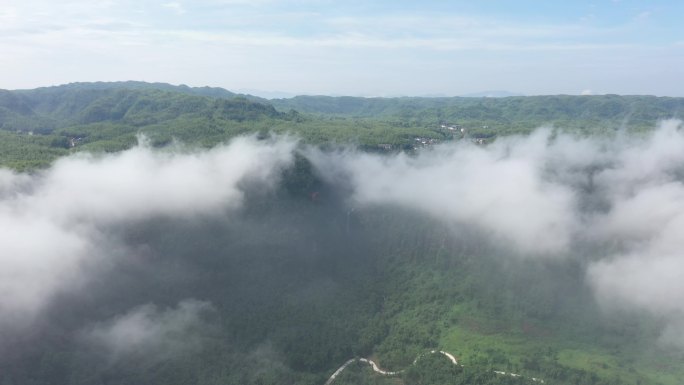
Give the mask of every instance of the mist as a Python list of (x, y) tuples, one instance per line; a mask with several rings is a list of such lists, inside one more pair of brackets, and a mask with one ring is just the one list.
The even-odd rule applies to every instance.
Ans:
[[(354, 295), (344, 293), (345, 284), (376, 275), (377, 243), (383, 232), (403, 226), (410, 235), (413, 223), (392, 223), (393, 216), (433, 221), (446, 238), (439, 245), (457, 245), (465, 242), (487, 245), (487, 250), (466, 249), (478, 258), (491, 251), (501, 265), (577, 261), (583, 280), (577, 284), (591, 291), (593, 301), (607, 314), (627, 310), (664, 320), (657, 343), (684, 349), (684, 284), (681, 279), (684, 268), (684, 136), (681, 122), (671, 119), (649, 133), (586, 138), (543, 127), (529, 136), (503, 137), (484, 147), (465, 141), (443, 144), (411, 154), (373, 154), (350, 148), (323, 151), (283, 136), (262, 140), (247, 136), (206, 151), (178, 146), (155, 150), (144, 143), (117, 154), (76, 154), (56, 161), (50, 168), (30, 175), (0, 170), (0, 356), (6, 363), (17, 338), (30, 342), (16, 354), (41, 347), (40, 338), (69, 339), (73, 344), (93, 349), (108, 365), (139, 354), (159, 363), (220, 344), (245, 343), (254, 352), (268, 345), (269, 356), (280, 357), (292, 339), (305, 342), (312, 332), (306, 325), (319, 323), (327, 302), (369, 297), (359, 308), (370, 311), (381, 301), (358, 288)], [(337, 349), (330, 358), (306, 357), (312, 369), (330, 365), (325, 359), (345, 361), (352, 350)], [(261, 330), (255, 321), (268, 316), (283, 324), (280, 330)], [(220, 342), (208, 342), (207, 331), (223, 328), (233, 337)], [(377, 212), (388, 213), (386, 229), (373, 227)], [(295, 358), (287, 357), (273, 366), (281, 370)]]
[(344, 152), (331, 157), (318, 153), (314, 157), (325, 169), (320, 172), (324, 176), (336, 176), (348, 180), (353, 189), (352, 202), (357, 205), (392, 204), (421, 211), (449, 223), (455, 222), (482, 229), (496, 241), (506, 244), (508, 248), (526, 255), (548, 255), (567, 251), (577, 218), (573, 214), (574, 196), (571, 188), (544, 177), (543, 163), (553, 154), (554, 149), (548, 145), (550, 130), (542, 130), (528, 138), (503, 139), (488, 147), (479, 147), (469, 143), (437, 147), (433, 150), (419, 153), (416, 157), (401, 154), (387, 157), (353, 152)]
[(84, 341), (102, 349), (107, 356), (109, 363), (124, 359), (130, 359), (160, 361), (167, 359), (176, 354), (185, 353), (193, 353), (201, 348), (203, 338), (208, 337), (208, 326), (203, 319), (204, 315), (213, 310), (211, 303), (190, 299), (181, 300), (174, 308), (159, 309), (155, 304), (146, 304), (135, 307), (126, 313), (107, 320), (96, 323), (86, 328), (83, 334)]
[[(680, 277), (684, 271), (684, 178), (684, 137), (680, 120), (663, 121), (652, 133), (636, 135), (622, 133), (602, 138), (584, 138), (542, 129), (526, 137), (505, 137), (484, 148), (465, 142), (440, 146), (411, 156), (404, 154), (385, 156), (345, 150), (332, 154), (313, 151), (312, 156), (321, 174), (333, 183), (347, 183), (351, 191), (350, 201), (353, 206), (392, 205), (419, 211), (451, 225), (476, 229), (484, 239), (499, 246), (502, 256), (527, 259), (552, 258), (589, 258), (586, 274), (598, 302), (608, 310), (625, 309), (644, 311), (667, 320), (665, 335), (681, 335), (684, 331), (684, 284)], [(661, 338), (668, 343), (684, 347), (681, 338)]]
[(89, 273), (101, 266), (111, 264), (118, 254), (125, 254), (127, 246), (108, 236), (108, 230), (115, 226), (127, 225), (157, 217), (189, 218), (237, 209), (242, 205), (246, 185), (255, 184), (265, 191), (273, 187), (280, 171), (292, 161), (293, 140), (284, 139), (271, 143), (259, 142), (252, 138), (240, 138), (227, 145), (204, 151), (193, 151), (174, 148), (162, 151), (150, 149), (145, 143), (123, 153), (104, 155), (79, 154), (58, 160), (51, 168), (33, 175), (20, 175), (4, 170), (0, 173), (0, 243), (4, 246), (0, 262), (0, 328), (26, 327), (45, 307), (53, 296), (61, 291), (76, 289), (90, 278)]

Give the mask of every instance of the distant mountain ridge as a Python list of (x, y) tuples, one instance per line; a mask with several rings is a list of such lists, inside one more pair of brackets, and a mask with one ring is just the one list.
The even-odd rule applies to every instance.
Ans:
[[(10, 117), (18, 115), (30, 115), (32, 111), (41, 115), (58, 113), (63, 118), (71, 117), (90, 101), (117, 90), (140, 91), (160, 91), (182, 95), (231, 100), (241, 98), (251, 102), (272, 106), (283, 113), (292, 110), (304, 113), (365, 118), (373, 118), (393, 116), (416, 121), (433, 123), (437, 120), (452, 120), (473, 119), (506, 122), (525, 120), (548, 122), (556, 120), (585, 119), (622, 119), (653, 122), (658, 119), (681, 116), (684, 109), (684, 98), (645, 96), (596, 95), (592, 96), (566, 95), (522, 96), (505, 91), (491, 91), (454, 97), (371, 97), (304, 95), (275, 99), (266, 99), (251, 95), (235, 93), (220, 87), (193, 87), (163, 83), (150, 83), (138, 81), (116, 82), (83, 82), (25, 90), (0, 90), (0, 125)], [(54, 109), (60, 103), (62, 110)]]
[(433, 124), (446, 121), (453, 122), (468, 120), (504, 124), (527, 121), (533, 121), (537, 124), (550, 124), (554, 122), (585, 121), (616, 121), (636, 122), (640, 124), (654, 124), (658, 119), (679, 118), (684, 114), (684, 98), (645, 96), (600, 95), (592, 96), (566, 95), (550, 95), (544, 96), (472, 97), (443, 97), (427, 98), (421, 97), (375, 98), (317, 96), (298, 96), (293, 98), (269, 100), (271, 104), (280, 111), (294, 110), (304, 113), (366, 118), (397, 117), (401, 119)]
[(77, 82), (61, 85), (29, 89), (13, 90), (14, 92), (25, 93), (41, 93), (45, 94), (55, 92), (59, 92), (67, 90), (94, 90), (117, 89), (148, 90), (152, 89), (201, 96), (216, 98), (226, 98), (243, 97), (250, 100), (262, 102), (267, 102), (267, 99), (247, 94), (235, 93), (220, 87), (211, 87), (207, 86), (199, 87), (191, 87), (183, 84), (179, 85), (173, 85), (168, 83), (136, 81), (118, 81), (114, 82)]
[[(218, 87), (190, 87), (183, 85), (130, 81), (114, 82), (75, 83), (29, 90), (0, 90), (0, 130), (5, 132), (44, 134), (52, 137), (32, 140), (58, 149), (84, 145), (105, 147), (108, 152), (131, 147), (138, 132), (154, 137), (155, 143), (161, 145), (175, 139), (195, 143), (214, 144), (240, 134), (258, 132), (262, 134), (270, 132), (290, 133), (312, 142), (351, 142), (374, 148), (413, 148), (415, 139), (453, 140), (468, 137), (493, 139), (497, 136), (528, 133), (541, 126), (551, 126), (586, 134), (607, 133), (620, 129), (635, 130), (651, 130), (659, 120), (684, 117), (684, 98), (644, 96), (597, 95), (593, 96), (566, 95), (489, 97), (420, 97), (372, 98), (341, 96), (302, 96), (270, 100), (239, 94)], [(70, 140), (79, 137), (84, 139), (77, 143)]]
[(122, 122), (138, 126), (166, 121), (185, 115), (203, 116), (214, 116), (220, 110), (219, 115), (237, 120), (254, 119), (261, 115), (275, 118), (279, 113), (263, 99), (236, 94), (221, 88), (177, 86), (163, 83), (120, 82), (72, 83), (66, 85), (14, 91), (0, 90), (0, 128), (13, 131), (34, 131), (46, 133), (60, 127), (105, 121)]
[(184, 116), (213, 116), (212, 107), (221, 102), (224, 109), (230, 104), (234, 110), (229, 114), (237, 120), (249, 120), (263, 116), (272, 118), (280, 114), (303, 113), (321, 116), (363, 119), (387, 119), (414, 126), (431, 127), (445, 123), (466, 124), (472, 128), (495, 127), (500, 130), (515, 127), (525, 130), (543, 125), (559, 125), (589, 127), (598, 125), (616, 127), (625, 125), (652, 126), (660, 119), (681, 118), (684, 113), (684, 98), (644, 96), (597, 95), (593, 96), (565, 95), (488, 97), (376, 97), (372, 98), (343, 96), (297, 96), (290, 98), (268, 100), (250, 95), (238, 94), (219, 87), (192, 87), (162, 83), (150, 83), (135, 81), (119, 82), (70, 83), (65, 85), (13, 91), (0, 90), (0, 130), (49, 132), (59, 127), (103, 121), (121, 121), (135, 125), (157, 123)]

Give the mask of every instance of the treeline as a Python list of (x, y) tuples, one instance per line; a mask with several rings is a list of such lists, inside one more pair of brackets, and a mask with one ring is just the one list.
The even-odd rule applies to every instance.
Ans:
[[(46, 166), (57, 157), (65, 153), (84, 150), (113, 152), (129, 148), (137, 142), (136, 136), (143, 133), (153, 146), (165, 146), (176, 140), (187, 144), (210, 147), (241, 134), (293, 134), (307, 143), (332, 145), (351, 144), (370, 151), (412, 151), (416, 146), (415, 138), (432, 144), (452, 140), (484, 140), (489, 142), (502, 135), (524, 134), (545, 125), (586, 135), (614, 133), (617, 129), (640, 130), (652, 129), (660, 119), (681, 117), (684, 98), (662, 98), (647, 96), (550, 96), (487, 98), (375, 98), (300, 96), (289, 99), (267, 100), (246, 95), (237, 95), (221, 88), (176, 86), (162, 83), (117, 82), (113, 83), (76, 83), (54, 87), (12, 91), (0, 90), (0, 132), (6, 132), (4, 147), (11, 148), (0, 155), (0, 165), (20, 170), (28, 170)], [(24, 148), (21, 152), (13, 149), (15, 145)]]
[(588, 96), (551, 95), (547, 96), (516, 96), (500, 98), (468, 97), (436, 98), (416, 98), (412, 97), (388, 98), (331, 97), (323, 96), (300, 96), (288, 99), (271, 100), (271, 104), (280, 110), (293, 109), (318, 116), (333, 117), (345, 119), (370, 119), (389, 122), (399, 126), (433, 128), (454, 127), (455, 131), (441, 130), (446, 134), (461, 138), (460, 129), (464, 129), (467, 136), (474, 138), (493, 138), (501, 135), (526, 134), (542, 126), (568, 131), (581, 135), (613, 135), (617, 130), (638, 131), (651, 130), (662, 119), (681, 118), (684, 114), (684, 98), (637, 96), (604, 95)]
[(408, 146), (414, 137), (423, 136), (445, 139), (444, 135), (421, 127), (409, 127), (384, 121), (316, 118), (300, 114), (295, 111), (279, 112), (272, 106), (219, 89), (192, 89), (188, 87), (130, 82), (118, 83), (83, 83), (21, 91), (0, 91), (0, 132), (6, 141), (2, 144), (7, 150), (0, 153), (0, 165), (18, 170), (31, 170), (49, 165), (56, 157), (77, 151), (112, 152), (124, 150), (136, 144), (138, 135), (143, 134), (153, 146), (167, 146), (175, 141), (194, 146), (211, 147), (244, 133), (265, 136), (273, 134), (292, 135), (314, 144), (341, 144), (352, 143), (374, 149), (381, 144), (387, 144), (398, 150)]
[(288, 99), (277, 99), (270, 101), (278, 110), (293, 109), (301, 112), (354, 117), (400, 117), (412, 122), (435, 123), (443, 122), (452, 123), (474, 120), (485, 122), (513, 123), (518, 122), (533, 122), (540, 124), (577, 120), (589, 122), (614, 121), (629, 124), (651, 124), (660, 119), (681, 117), (684, 112), (684, 98), (641, 96), (598, 95), (590, 96), (550, 95), (548, 96), (518, 96), (499, 98), (456, 97), (444, 98), (420, 98), (416, 97), (384, 98), (339, 97), (317, 96), (299, 96)]
[(173, 120), (182, 116), (207, 117), (240, 121), (282, 117), (287, 115), (276, 112), (273, 107), (241, 97), (222, 98), (198, 96), (185, 93), (152, 88), (148, 89), (112, 87), (105, 88), (75, 87), (56, 87), (24, 91), (0, 91), (0, 128), (10, 131), (29, 131), (46, 134), (60, 128), (102, 122), (111, 122), (138, 127)]
[[(27, 170), (46, 166), (58, 156), (80, 150), (114, 152), (129, 148), (137, 143), (137, 136), (144, 133), (156, 147), (168, 144), (175, 139), (186, 143), (212, 146), (244, 133), (266, 131), (277, 122), (289, 123), (297, 118), (293, 115), (277, 112), (272, 106), (252, 101), (243, 97), (226, 95), (212, 89), (202, 89), (189, 92), (189, 88), (173, 88), (134, 83), (96, 84), (81, 84), (22, 91), (0, 91), (0, 133), (4, 136), (6, 150), (0, 154), (0, 166), (7, 166), (19, 170)], [(199, 96), (195, 93), (216, 94), (222, 97)]]

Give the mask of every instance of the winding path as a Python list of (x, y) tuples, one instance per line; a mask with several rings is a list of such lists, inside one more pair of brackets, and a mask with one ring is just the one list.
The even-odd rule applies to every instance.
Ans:
[[(398, 371), (386, 371), (381, 369), (376, 362), (366, 358), (352, 358), (347, 361), (331, 375), (324, 385), (331, 385), (338, 376), (351, 364), (356, 361), (365, 363), (371, 366), (373, 371), (379, 374), (388, 376), (397, 375), (402, 373), (407, 369), (403, 369)], [(431, 350), (430, 352), (422, 353), (415, 358), (411, 365), (415, 365), (421, 358), (428, 354), (441, 354), (448, 358), (454, 365), (460, 365), (455, 357), (450, 353), (443, 351)], [(514, 377), (521, 377), (521, 374), (502, 372), (504, 371), (494, 371), (494, 373), (502, 375), (508, 375)], [(531, 380), (537, 382), (544, 383), (544, 380), (532, 377)]]
[[(372, 368), (374, 372), (382, 375), (386, 375), (390, 376), (399, 374), (405, 371), (407, 369), (403, 369), (398, 371), (387, 371), (383, 370), (378, 366), (376, 362), (366, 358), (352, 358), (344, 363), (341, 367), (336, 370), (326, 382), (325, 385), (330, 385), (347, 367), (347, 366), (356, 361), (357, 361), (369, 364)], [(449, 352), (433, 350), (428, 353), (424, 353), (417, 356), (412, 363), (412, 365), (416, 364), (419, 359), (428, 354), (434, 354), (438, 353), (443, 355), (447, 357), (454, 365), (459, 365), (455, 357), (451, 354)]]

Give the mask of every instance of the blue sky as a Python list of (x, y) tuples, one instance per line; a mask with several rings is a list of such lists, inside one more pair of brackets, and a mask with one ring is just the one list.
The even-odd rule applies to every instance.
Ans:
[(527, 1), (523, 0), (442, 1), (212, 0), (60, 0), (0, 0), (0, 88), (10, 89), (35, 87), (78, 81), (144, 80), (203, 86), (218, 86), (233, 90), (282, 91), (295, 94), (318, 94), (380, 96), (415, 95), (459, 95), (489, 90), (504, 90), (526, 94), (557, 94), (604, 93), (684, 96), (684, 1), (674, 0)]

